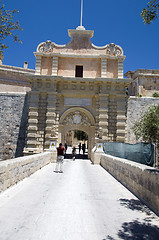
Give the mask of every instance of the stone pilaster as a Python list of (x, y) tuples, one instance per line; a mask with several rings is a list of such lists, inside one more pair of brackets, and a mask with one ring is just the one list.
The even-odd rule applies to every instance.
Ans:
[(37, 134), (38, 126), (37, 128), (38, 122), (38, 110), (39, 94), (38, 92), (32, 91), (31, 93), (30, 91), (29, 102), (29, 106), (28, 121), (27, 138), (27, 148), (23, 151), (26, 152), (36, 152), (37, 142)]
[(115, 139), (119, 142), (125, 142), (126, 128), (126, 98), (125, 98), (122, 96), (118, 96), (117, 103), (117, 139)]
[(41, 71), (41, 56), (36, 56), (36, 60), (35, 73), (36, 75), (40, 75)]
[(117, 128), (116, 130), (117, 118), (117, 100), (115, 95), (111, 95), (109, 96), (108, 105), (108, 141), (116, 141), (116, 134), (117, 134), (116, 132)]
[(101, 76), (102, 78), (106, 78), (107, 76), (107, 59), (106, 58), (102, 58), (101, 61)]
[(103, 140), (107, 140), (108, 134), (108, 95), (106, 94), (99, 94), (99, 128), (98, 132), (99, 130), (99, 135), (102, 134), (102, 138)]
[(53, 58), (52, 69), (52, 74), (53, 76), (57, 76), (58, 70), (58, 57), (54, 56)]
[(47, 94), (46, 92), (42, 92), (39, 94), (38, 111), (38, 121), (37, 128), (38, 126), (37, 133), (37, 148), (39, 152), (43, 152), (44, 148), (45, 138), (46, 119), (47, 103)]
[(48, 92), (47, 105), (46, 122), (46, 126), (45, 143), (45, 149), (48, 149), (50, 145), (51, 137), (57, 138), (58, 128), (57, 118), (56, 109), (56, 93), (54, 92)]
[(118, 78), (123, 78), (123, 59), (118, 59)]

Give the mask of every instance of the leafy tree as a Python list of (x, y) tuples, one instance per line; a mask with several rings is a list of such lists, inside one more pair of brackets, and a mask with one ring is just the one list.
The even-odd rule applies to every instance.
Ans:
[(19, 21), (14, 21), (13, 18), (15, 14), (19, 12), (19, 11), (15, 10), (17, 9), (11, 10), (6, 10), (4, 4), (2, 4), (2, 0), (0, 0), (0, 58), (3, 54), (5, 48), (6, 50), (8, 47), (7, 45), (2, 42), (7, 38), (7, 37), (12, 36), (15, 42), (21, 42), (18, 37), (19, 36), (15, 33), (16, 31), (17, 30), (23, 30), (20, 27)]
[(147, 111), (143, 114), (139, 120), (135, 122), (132, 128), (137, 139), (141, 138), (146, 142), (150, 142), (155, 144), (156, 148), (155, 166), (158, 166), (158, 154), (159, 136), (159, 105), (153, 105), (148, 107)]
[(75, 130), (74, 133), (74, 137), (75, 137), (79, 140), (88, 140), (88, 136), (87, 133), (84, 132), (79, 130)]
[(143, 19), (145, 24), (149, 24), (154, 21), (157, 17), (158, 12), (159, 8), (159, 0), (152, 0), (147, 3), (147, 8), (144, 8), (141, 13), (141, 15)]

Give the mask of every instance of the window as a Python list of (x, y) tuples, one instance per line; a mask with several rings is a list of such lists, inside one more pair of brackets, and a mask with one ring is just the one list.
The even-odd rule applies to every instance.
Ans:
[(76, 68), (75, 77), (83, 77), (83, 66), (77, 66), (76, 64)]

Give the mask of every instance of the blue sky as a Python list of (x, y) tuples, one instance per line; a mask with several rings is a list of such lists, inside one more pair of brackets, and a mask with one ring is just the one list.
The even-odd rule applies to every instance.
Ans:
[[(124, 73), (130, 70), (134, 71), (138, 69), (159, 69), (159, 20), (157, 20), (149, 26), (145, 25), (140, 15), (141, 11), (145, 7), (148, 0), (97, 0), (99, 1), (84, 0), (83, 17), (83, 24), (86, 30), (94, 30), (94, 36), (91, 41), (98, 46), (103, 46), (112, 42), (122, 47), (126, 56), (124, 64)], [(80, 23), (80, 0), (47, 0), (43, 1), (37, 0), (28, 0), (24, 1), (20, 0), (3, 0), (6, 6), (6, 9), (12, 9), (16, 8), (21, 12), (14, 18), (19, 20), (23, 31), (19, 32), (19, 36), (23, 43), (21, 44), (13, 42), (11, 37), (6, 42), (10, 47), (4, 52), (4, 64), (14, 66), (23, 67), (23, 62), (28, 60), (29, 68), (34, 69), (35, 67), (35, 58), (33, 53), (40, 42), (45, 42), (46, 40), (50, 40), (58, 44), (64, 44), (69, 42), (68, 29), (75, 29)]]

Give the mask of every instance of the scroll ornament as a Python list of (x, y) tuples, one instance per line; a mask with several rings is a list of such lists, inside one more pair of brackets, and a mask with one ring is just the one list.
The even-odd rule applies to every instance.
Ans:
[(52, 52), (54, 44), (49, 40), (48, 40), (44, 43), (43, 43), (40, 45), (38, 50), (40, 51), (38, 52), (42, 52), (47, 53)]
[(121, 56), (122, 55), (122, 51), (121, 48), (113, 43), (109, 43), (111, 44), (107, 45), (106, 50), (106, 54), (113, 56)]

